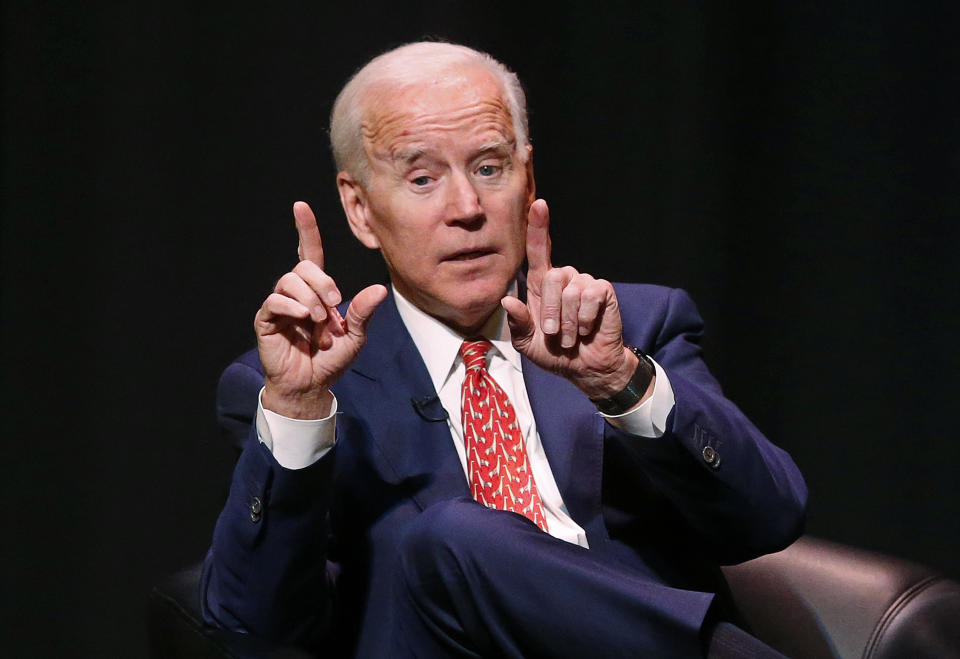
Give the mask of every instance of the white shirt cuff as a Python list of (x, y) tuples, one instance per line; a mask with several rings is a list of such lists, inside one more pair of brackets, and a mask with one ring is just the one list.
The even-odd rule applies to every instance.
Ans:
[(322, 419), (310, 420), (292, 419), (266, 409), (262, 405), (263, 387), (258, 397), (257, 430), (259, 439), (271, 452), (279, 464), (288, 469), (300, 469), (310, 466), (325, 455), (335, 445), (336, 435), (336, 424), (335, 417), (338, 405), (334, 395), (330, 414)]
[(675, 396), (667, 375), (657, 362), (651, 359), (655, 368), (655, 377), (654, 388), (651, 396), (635, 409), (619, 415), (608, 415), (600, 413), (611, 425), (625, 432), (642, 437), (651, 438), (660, 438), (665, 432), (667, 418), (675, 405)]

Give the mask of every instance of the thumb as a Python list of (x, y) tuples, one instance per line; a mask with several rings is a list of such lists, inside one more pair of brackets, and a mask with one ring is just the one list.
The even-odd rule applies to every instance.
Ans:
[(383, 285), (377, 284), (368, 287), (359, 292), (351, 302), (346, 312), (345, 323), (347, 333), (361, 340), (365, 340), (367, 326), (376, 308), (387, 297), (387, 290)]
[(520, 352), (526, 354), (532, 341), (536, 329), (530, 312), (527, 306), (517, 298), (513, 296), (502, 297), (501, 303), (507, 315), (507, 319), (511, 334), (512, 345)]

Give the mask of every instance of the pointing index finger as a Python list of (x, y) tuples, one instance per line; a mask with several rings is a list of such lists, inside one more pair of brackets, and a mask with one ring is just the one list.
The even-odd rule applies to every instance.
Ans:
[(315, 216), (308, 204), (301, 201), (294, 203), (293, 210), (300, 243), (299, 253), (302, 260), (312, 261), (322, 269), (324, 265), (324, 257), (321, 237)]
[(549, 212), (547, 204), (544, 199), (538, 199), (531, 205), (528, 215), (528, 221), (526, 241), (526, 248), (528, 264), (528, 279), (539, 282), (547, 271), (551, 268), (551, 242), (549, 232)]

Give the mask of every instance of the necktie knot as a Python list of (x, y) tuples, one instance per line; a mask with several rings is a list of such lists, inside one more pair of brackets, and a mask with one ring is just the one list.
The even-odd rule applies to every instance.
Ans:
[(464, 341), (460, 349), (460, 354), (468, 371), (473, 370), (479, 370), (485, 368), (485, 360), (487, 352), (492, 348), (492, 343), (486, 340), (479, 340), (477, 341)]

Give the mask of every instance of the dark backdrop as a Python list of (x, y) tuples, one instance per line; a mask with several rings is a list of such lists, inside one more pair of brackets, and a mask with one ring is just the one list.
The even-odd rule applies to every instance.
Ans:
[(958, 82), (956, 3), (874, 3), (812, 3), (562, 2), (534, 10), (520, 3), (436, 2), (303, 3), (280, 10), (267, 3), (3, 3), (2, 441), (3, 642), (38, 656), (136, 656), (144, 652), (144, 602), (152, 580), (202, 557), (229, 478), (231, 454), (217, 437), (212, 406), (217, 375), (232, 357), (252, 345), (251, 318), (275, 279), (293, 263), (297, 244), (289, 209), (295, 199), (308, 199), (321, 219), (331, 270), (347, 293), (383, 276), (378, 259), (353, 243), (337, 205), (324, 124), (335, 91), (362, 61), (387, 47), (430, 34), (490, 50), (518, 71), (528, 90), (540, 194), (551, 202), (556, 260), (608, 278), (650, 281), (689, 288), (708, 322), (707, 359), (734, 401), (797, 459), (811, 486), (809, 532), (923, 561), (957, 577), (960, 440), (953, 435), (960, 357), (957, 346)]

